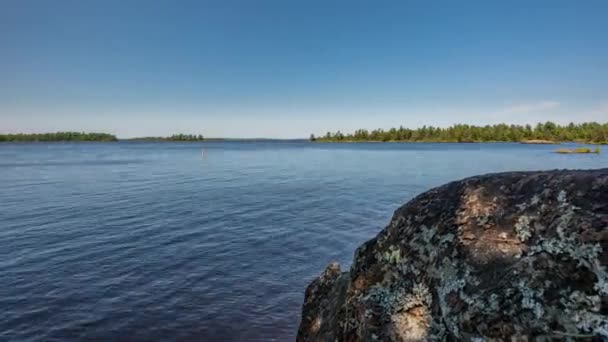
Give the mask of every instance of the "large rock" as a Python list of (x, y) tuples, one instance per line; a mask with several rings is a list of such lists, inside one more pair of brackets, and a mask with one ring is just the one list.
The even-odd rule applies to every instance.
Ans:
[(485, 175), (447, 184), (422, 194), (396, 211), (389, 225), (374, 238), (357, 249), (350, 272), (341, 273), (339, 265), (333, 263), (306, 289), (298, 341), (386, 341), (450, 340), (493, 341), (605, 340), (608, 336), (608, 276), (606, 270), (608, 259), (608, 169), (589, 171), (522, 172)]

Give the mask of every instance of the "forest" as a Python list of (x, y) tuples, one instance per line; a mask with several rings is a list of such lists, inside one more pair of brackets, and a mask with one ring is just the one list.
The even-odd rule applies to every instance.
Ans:
[(142, 137), (138, 138), (128, 139), (130, 141), (141, 141), (162, 142), (188, 142), (205, 141), (203, 135), (199, 134), (200, 135), (188, 134), (174, 134), (168, 137)]
[(326, 142), (461, 142), (523, 142), (533, 140), (541, 140), (553, 142), (561, 142), (608, 143), (608, 123), (601, 124), (596, 122), (562, 125), (551, 122), (546, 122), (533, 125), (513, 125), (501, 124), (481, 126), (458, 124), (445, 128), (429, 126), (413, 129), (401, 127), (387, 130), (377, 129), (370, 131), (363, 129), (357, 130), (353, 133), (345, 134), (339, 131), (335, 132), (328, 132), (322, 137), (309, 136), (311, 141)]
[(105, 133), (95, 133), (73, 132), (57, 132), (53, 133), (23, 134), (24, 133), (14, 134), (0, 134), (0, 142), (66, 142), (70, 141), (75, 142), (109, 142), (118, 141), (118, 139), (113, 135)]

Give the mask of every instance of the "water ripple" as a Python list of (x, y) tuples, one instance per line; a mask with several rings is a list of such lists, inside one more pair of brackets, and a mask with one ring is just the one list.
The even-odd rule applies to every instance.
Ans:
[[(200, 159), (200, 144), (10, 144), (0, 147), (0, 185), (2, 189), (0, 218), (0, 341), (61, 341), (82, 340), (125, 341), (286, 341), (295, 337), (305, 287), (328, 263), (337, 259), (346, 269), (356, 247), (382, 229), (398, 206), (432, 186), (474, 174), (499, 171), (556, 168), (596, 168), (608, 166), (606, 155), (572, 159), (552, 154), (542, 146), (501, 145), (367, 144), (347, 145), (295, 143), (273, 144), (205, 143), (206, 158)], [(485, 163), (462, 163), (473, 158)]]

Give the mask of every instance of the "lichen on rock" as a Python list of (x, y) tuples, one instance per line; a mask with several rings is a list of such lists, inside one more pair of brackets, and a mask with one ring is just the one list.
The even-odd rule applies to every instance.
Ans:
[(423, 341), (427, 340), (502, 341), (608, 340), (608, 173), (608, 169), (599, 170), (503, 173), (474, 177), (447, 184), (420, 195), (396, 211), (389, 225), (374, 238), (357, 249), (349, 272), (341, 272), (338, 265), (332, 264), (307, 288), (298, 337), (298, 341)]

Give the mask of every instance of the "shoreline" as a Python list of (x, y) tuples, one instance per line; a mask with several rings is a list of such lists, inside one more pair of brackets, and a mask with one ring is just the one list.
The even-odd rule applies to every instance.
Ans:
[(475, 141), (469, 142), (447, 141), (337, 141), (315, 140), (310, 143), (332, 143), (347, 144), (351, 143), (355, 144), (360, 143), (410, 143), (415, 144), (426, 143), (449, 144), (511, 144), (534, 145), (548, 145), (571, 144), (577, 144), (600, 145), (608, 145), (608, 142), (595, 142), (573, 141), (562, 141), (547, 143), (535, 143), (515, 141)]
[(603, 145), (608, 145), (608, 142), (563, 141), (547, 143), (536, 143), (509, 141), (481, 141), (469, 142), (447, 141), (331, 141), (319, 140), (311, 141), (307, 139), (209, 139), (198, 141), (184, 141), (162, 140), (119, 139), (114, 141), (72, 141), (68, 140), (62, 141), (0, 141), (0, 144), (36, 144), (49, 143), (54, 144), (77, 143), (83, 143), (87, 144), (94, 143), (189, 143), (211, 143), (215, 142), (238, 143), (311, 143), (346, 144), (383, 144), (387, 143), (416, 144), (423, 144), (427, 143), (440, 144), (510, 144), (533, 145), (549, 145), (572, 144)]

